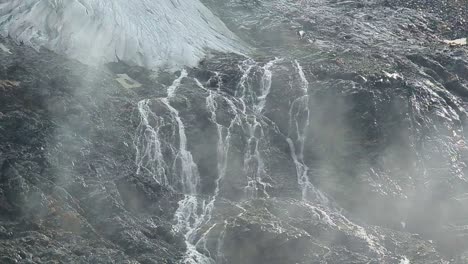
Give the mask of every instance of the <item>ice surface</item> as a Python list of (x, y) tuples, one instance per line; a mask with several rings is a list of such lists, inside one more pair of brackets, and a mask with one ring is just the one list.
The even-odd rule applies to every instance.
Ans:
[(205, 55), (206, 48), (222, 51), (236, 51), (237, 39), (215, 15), (197, 0), (20, 0), (5, 0), (0, 2), (0, 30), (4, 36), (9, 35), (17, 41), (21, 41), (36, 48), (43, 46), (56, 52), (67, 55), (88, 64), (94, 64), (122, 60), (138, 65), (153, 68), (161, 66), (165, 66), (173, 68), (184, 65), (193, 66)]

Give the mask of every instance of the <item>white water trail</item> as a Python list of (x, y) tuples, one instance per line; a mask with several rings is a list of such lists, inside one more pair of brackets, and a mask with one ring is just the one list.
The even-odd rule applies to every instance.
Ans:
[[(179, 202), (179, 207), (176, 213), (177, 224), (174, 226), (174, 230), (179, 231), (185, 230), (185, 235), (187, 247), (187, 252), (182, 262), (186, 264), (208, 264), (215, 263), (207, 246), (208, 236), (210, 232), (217, 224), (214, 224), (200, 235), (199, 234), (201, 227), (209, 223), (211, 219), (216, 200), (220, 193), (220, 187), (222, 181), (226, 175), (231, 138), (232, 128), (236, 125), (242, 125), (240, 113), (234, 103), (227, 97), (221, 94), (221, 86), (222, 80), (220, 76), (216, 74), (215, 79), (218, 83), (216, 92), (206, 89), (196, 78), (195, 81), (198, 86), (208, 92), (206, 99), (206, 108), (210, 114), (210, 121), (216, 126), (218, 139), (216, 148), (217, 152), (217, 177), (215, 181), (215, 188), (213, 193), (208, 200), (198, 201), (196, 197), (196, 187), (199, 182), (190, 182), (194, 188), (185, 190), (193, 195), (186, 195), (185, 199)], [(186, 153), (183, 163), (189, 164), (193, 163), (191, 155), (186, 149), (186, 139), (183, 124), (177, 112), (169, 103), (168, 98), (162, 99), (177, 121), (179, 129), (180, 143), (180, 149), (179, 153)], [(229, 109), (235, 116), (231, 121), (229, 127), (225, 127), (217, 122), (217, 115), (218, 105), (217, 100), (224, 100), (229, 107)], [(173, 97), (182, 79), (188, 75), (182, 71), (181, 77), (175, 80), (172, 86), (168, 88), (168, 97)], [(187, 179), (199, 179), (198, 172), (194, 166), (191, 170), (188, 168), (187, 173), (191, 171), (196, 172), (196, 176), (182, 177)], [(221, 241), (224, 237), (218, 239), (218, 248), (216, 254), (216, 260), (220, 259), (219, 247), (223, 245)], [(199, 248), (204, 251), (205, 255), (199, 252)]]
[[(222, 79), (217, 73), (214, 77), (218, 83), (216, 92), (205, 88), (196, 78), (195, 80), (198, 86), (206, 91), (209, 94), (206, 98), (206, 108), (210, 114), (210, 121), (216, 126), (217, 130), (217, 138), (218, 138), (216, 151), (217, 155), (217, 177), (215, 181), (215, 188), (214, 193), (212, 197), (212, 201), (210, 204), (214, 203), (214, 201), (219, 194), (220, 190), (220, 182), (225, 178), (228, 162), (228, 155), (230, 147), (230, 141), (232, 133), (232, 127), (237, 124), (241, 125), (237, 109), (234, 103), (228, 98), (224, 95), (220, 94), (221, 92), (221, 85)], [(225, 127), (217, 122), (217, 116), (218, 104), (216, 100), (218, 98), (220, 98), (226, 102), (230, 108), (229, 110), (233, 113), (235, 113), (235, 117), (231, 122), (229, 127)]]
[(261, 94), (257, 95), (257, 99), (256, 102), (253, 107), (256, 114), (261, 114), (266, 104), (266, 100), (271, 90), (272, 80), (273, 73), (272, 73), (271, 69), (276, 63), (280, 61), (280, 59), (276, 58), (274, 60), (270, 61), (263, 67), (262, 66), (263, 74), (260, 84), (260, 93)]
[[(289, 128), (287, 142), (290, 148), (291, 155), (295, 165), (298, 184), (301, 189), (302, 197), (303, 200), (308, 200), (312, 194), (316, 200), (326, 203), (328, 203), (328, 198), (312, 184), (309, 179), (309, 168), (304, 161), (304, 150), (307, 131), (310, 125), (309, 94), (308, 96), (309, 83), (305, 75), (302, 67), (296, 59), (294, 65), (301, 81), (301, 85), (300, 87), (302, 95), (294, 100), (291, 105), (289, 112)], [(296, 137), (296, 141), (293, 141), (292, 137)]]
[(162, 142), (160, 138), (160, 129), (164, 124), (164, 119), (156, 115), (151, 111), (150, 106), (151, 101), (147, 99), (138, 102), (138, 109), (140, 116), (140, 123), (137, 129), (136, 136), (134, 142), (136, 149), (136, 156), (137, 174), (140, 174), (143, 169), (150, 174), (157, 183), (163, 186), (170, 186), (169, 180), (167, 177), (168, 172), (167, 167), (162, 151)]
[[(217, 177), (215, 181), (215, 189), (208, 202), (204, 201), (200, 207), (201, 215), (195, 218), (195, 228), (191, 229), (187, 234), (187, 240), (190, 241), (188, 248), (188, 252), (185, 263), (214, 263), (215, 260), (212, 257), (207, 245), (208, 236), (211, 231), (217, 224), (214, 224), (204, 232), (200, 236), (196, 241), (194, 237), (198, 232), (201, 226), (209, 223), (211, 218), (216, 200), (220, 192), (220, 185), (226, 174), (228, 159), (228, 155), (230, 147), (231, 130), (234, 125), (238, 124), (237, 111), (233, 102), (228, 98), (219, 94), (221, 86), (219, 83), (222, 79), (218, 79), (218, 86), (216, 92), (205, 88), (196, 78), (195, 80), (198, 86), (209, 93), (206, 99), (206, 108), (210, 114), (210, 121), (216, 126), (218, 139), (217, 144)], [(217, 99), (225, 100), (230, 107), (230, 111), (236, 112), (236, 118), (233, 119), (229, 127), (225, 127), (217, 122), (217, 112), (218, 106)], [(193, 201), (179, 207), (186, 209), (186, 212), (182, 212), (176, 216), (183, 219), (177, 222), (184, 223), (189, 221), (196, 209), (192, 209), (196, 203)], [(217, 261), (220, 255), (219, 248), (223, 238), (218, 239), (218, 246), (216, 254)], [(197, 249), (202, 249), (207, 256), (200, 254)], [(201, 258), (203, 256), (206, 258)]]
[[(221, 88), (223, 80), (221, 74), (219, 72), (215, 71), (214, 74), (214, 76), (211, 76), (207, 82), (206, 82), (208, 86), (209, 84), (210, 86), (211, 82), (216, 82), (216, 90), (218, 93), (221, 92)], [(199, 86), (201, 85), (202, 88), (205, 89), (200, 83)]]
[[(160, 100), (168, 108), (173, 119), (177, 123), (179, 138), (179, 149), (176, 158), (180, 163), (181, 170), (180, 173), (180, 181), (181, 189), (184, 194), (192, 195), (196, 195), (200, 179), (198, 173), (197, 165), (194, 163), (193, 158), (191, 154), (187, 149), (187, 140), (185, 132), (185, 127), (179, 115), (179, 112), (175, 108), (170, 105), (168, 98), (164, 98)], [(174, 166), (178, 166), (177, 162), (174, 162)]]
[(217, 244), (216, 259), (216, 263), (219, 264), (225, 263), (226, 260), (223, 252), (224, 242), (226, 234), (227, 227), (228, 223), (226, 219), (223, 224), (223, 228), (218, 238)]
[[(273, 59), (261, 67), (254, 61), (250, 59), (243, 61), (239, 68), (243, 73), (240, 79), (236, 93), (243, 105), (243, 114), (246, 115), (246, 129), (249, 137), (247, 141), (247, 149), (244, 155), (244, 172), (247, 178), (247, 185), (244, 187), (247, 198), (269, 197), (267, 190), (270, 184), (264, 181), (268, 176), (260, 150), (260, 144), (265, 135), (263, 127), (258, 118), (261, 115), (266, 104), (266, 101), (271, 89), (272, 79), (273, 75), (271, 69), (277, 62), (282, 60), (278, 58)], [(261, 71), (262, 75), (258, 89), (255, 89), (255, 80), (252, 80), (250, 76), (255, 70)], [(253, 114), (247, 114), (247, 107), (251, 108)]]
[[(151, 102), (148, 98), (138, 103), (138, 108), (140, 115), (140, 124), (137, 129), (137, 133), (134, 142), (137, 150), (136, 161), (138, 167), (137, 174), (144, 170), (150, 173), (157, 182), (171, 189), (179, 191), (184, 194), (184, 199), (178, 202), (178, 207), (174, 216), (175, 223), (173, 227), (173, 232), (183, 233), (187, 250), (180, 263), (187, 264), (215, 264), (212, 258), (201, 253), (197, 249), (197, 244), (199, 240), (197, 237), (201, 227), (208, 221), (211, 216), (212, 206), (208, 204), (205, 200), (198, 198), (199, 190), (200, 178), (197, 166), (194, 161), (191, 153), (188, 149), (187, 142), (187, 137), (185, 131), (185, 126), (178, 110), (171, 105), (170, 100), (175, 96), (177, 91), (181, 84), (182, 80), (188, 76), (186, 71), (182, 70), (180, 75), (167, 89), (167, 97), (155, 99), (155, 101), (165, 106), (168, 111), (168, 115), (162, 116), (158, 116), (150, 110)], [(169, 119), (167, 123), (171, 124), (174, 130), (173, 134), (175, 138), (170, 142), (164, 142), (161, 137), (160, 129), (165, 123), (165, 118)], [(164, 156), (162, 150), (163, 146), (172, 149), (173, 154)], [(172, 168), (169, 170), (165, 160), (172, 160)], [(179, 137), (175, 139), (176, 134)]]
[(172, 84), (172, 85), (167, 88), (167, 99), (173, 98), (175, 95), (176, 89), (180, 86), (182, 79), (186, 78), (188, 74), (186, 70), (182, 70), (180, 76), (176, 79), (174, 81)]
[(216, 112), (217, 108), (217, 105), (214, 91), (208, 90), (209, 94), (206, 99), (206, 107), (210, 113), (210, 119), (212, 123), (216, 125), (217, 131), (217, 135), (218, 139), (217, 146), (217, 160), (218, 158), (217, 167), (217, 174), (218, 176), (216, 180), (215, 190), (213, 196), (216, 197), (219, 192), (219, 184), (224, 175), (222, 172), (224, 166), (225, 160), (224, 154), (225, 152), (225, 141), (223, 135), (223, 126), (219, 124), (218, 125)]
[(247, 129), (249, 137), (247, 141), (247, 149), (244, 155), (244, 171), (247, 177), (247, 185), (245, 188), (246, 195), (250, 198), (269, 197), (266, 189), (270, 185), (262, 180), (268, 176), (266, 171), (264, 162), (260, 152), (259, 146), (260, 142), (265, 135), (261, 124), (255, 116), (249, 116), (247, 120)]
[(243, 109), (242, 111), (245, 115), (246, 109), (246, 102), (247, 100), (249, 104), (253, 103), (251, 102), (250, 101), (253, 96), (252, 94), (254, 90), (249, 87), (251, 86), (249, 77), (253, 69), (257, 66), (256, 62), (251, 59), (246, 59), (248, 60), (243, 61), (241, 65), (238, 66), (240, 70), (243, 74), (240, 79), (235, 95), (240, 99), (243, 105)]
[[(215, 264), (214, 260), (209, 255), (207, 256), (199, 252), (197, 248), (198, 242), (197, 235), (201, 228), (207, 221), (206, 208), (206, 204), (205, 200), (199, 201), (195, 195), (185, 195), (185, 198), (179, 202), (179, 206), (175, 214), (175, 218), (177, 222), (173, 229), (176, 232), (180, 232), (184, 234), (185, 242), (187, 249), (180, 263), (187, 264)], [(197, 213), (201, 211), (201, 214)]]
[(182, 79), (187, 77), (187, 72), (183, 70), (180, 76), (167, 90), (168, 97), (161, 100), (169, 109), (172, 116), (176, 121), (178, 125), (179, 143), (179, 152), (177, 156), (179, 159), (181, 167), (181, 179), (182, 191), (185, 195), (184, 199), (179, 202), (179, 206), (175, 214), (176, 224), (173, 229), (184, 234), (187, 250), (181, 262), (185, 264), (209, 264), (214, 263), (210, 257), (204, 255), (198, 251), (196, 246), (197, 242), (197, 234), (200, 228), (206, 221), (207, 214), (206, 201), (204, 200), (201, 201), (197, 198), (200, 179), (197, 167), (190, 152), (187, 149), (187, 140), (185, 132), (185, 127), (181, 119), (178, 111), (170, 105), (169, 99), (175, 96), (176, 91), (180, 84)]
[[(272, 74), (270, 69), (278, 60), (267, 62), (263, 67), (248, 65), (246, 71), (241, 79), (245, 82), (250, 82), (249, 75), (254, 68), (263, 72), (259, 87), (259, 95), (257, 96), (250, 83), (242, 87), (242, 82), (238, 85), (243, 89), (241, 93), (245, 93), (244, 95), (232, 100), (226, 95), (221, 92), (222, 79), (217, 73), (206, 82), (217, 82), (216, 91), (207, 89), (197, 80), (195, 80), (198, 86), (206, 91), (208, 95), (206, 98), (206, 108), (210, 115), (210, 121), (216, 126), (218, 139), (217, 144), (217, 177), (215, 181), (215, 190), (209, 202), (205, 208), (206, 223), (210, 221), (213, 208), (220, 191), (221, 182), (225, 178), (228, 162), (228, 157), (231, 141), (231, 134), (235, 126), (244, 127), (248, 137), (248, 147), (244, 156), (244, 170), (248, 178), (248, 182), (246, 188), (247, 198), (268, 197), (267, 188), (268, 184), (262, 181), (266, 174), (265, 167), (260, 151), (259, 146), (260, 139), (264, 137), (263, 127), (256, 117), (261, 114), (265, 105), (266, 99), (270, 91)], [(234, 116), (231, 120), (229, 126), (225, 127), (218, 122), (217, 117), (218, 103), (225, 102), (229, 108), (229, 112)], [(223, 263), (224, 257), (222, 252), (227, 225), (226, 220), (224, 226), (218, 237), (215, 257), (217, 263)], [(216, 225), (215, 223), (206, 231), (201, 236), (197, 244), (197, 248), (203, 248), (205, 252), (209, 252), (206, 245), (207, 237), (209, 233)], [(247, 115), (247, 105), (252, 113)], [(245, 61), (245, 66), (249, 63)]]

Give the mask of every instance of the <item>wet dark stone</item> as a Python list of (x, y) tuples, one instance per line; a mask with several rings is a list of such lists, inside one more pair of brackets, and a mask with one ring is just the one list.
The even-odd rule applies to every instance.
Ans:
[[(187, 138), (187, 146), (200, 173), (199, 198), (208, 200), (214, 193), (219, 174), (218, 132), (206, 103), (209, 91), (216, 94), (216, 122), (223, 127), (222, 136), (230, 135), (227, 163), (211, 217), (194, 234), (199, 252), (212, 257), (215, 263), (404, 263), (405, 258), (415, 264), (467, 263), (468, 241), (465, 234), (468, 216), (466, 204), (468, 148), (465, 140), (466, 102), (468, 95), (468, 57), (465, 47), (447, 47), (440, 39), (465, 36), (465, 1), (287, 1), (282, 5), (260, 0), (256, 1), (218, 1), (207, 4), (246, 42), (256, 48), (249, 53), (257, 64), (247, 79), (256, 94), (261, 91), (265, 64), (275, 57), (284, 58), (272, 67), (272, 84), (263, 109), (259, 114), (249, 104), (243, 110), (239, 99), (239, 82), (243, 74), (239, 66), (246, 58), (237, 54), (212, 52), (197, 67), (186, 69), (189, 76), (183, 79), (170, 103), (179, 113)], [(184, 198), (180, 180), (168, 186), (157, 181), (150, 171), (136, 169), (135, 131), (141, 122), (136, 103), (149, 98), (151, 111), (164, 120), (160, 130), (167, 170), (181, 175), (180, 162), (176, 158), (181, 136), (168, 109), (161, 99), (180, 72), (157, 72), (120, 62), (94, 69), (45, 50), (37, 51), (5, 38), (1, 40), (14, 54), (0, 53), (0, 80), (18, 81), (19, 85), (0, 86), (0, 263), (179, 263), (187, 249), (184, 233), (173, 230), (178, 202)], [(315, 194), (308, 194), (309, 201), (303, 201), (297, 175), (298, 167), (286, 138), (296, 141), (301, 137), (292, 130), (306, 128), (303, 156), (295, 152), (308, 168), (308, 180), (329, 199), (326, 203)], [(265, 185), (256, 195), (248, 196), (246, 163), (254, 168), (264, 167), (259, 179), (252, 179), (256, 186)], [(128, 90), (115, 81), (116, 74), (127, 74), (143, 86)], [(297, 129), (290, 119), (292, 102), (305, 95), (309, 96), (304, 108), (296, 107)], [(250, 140), (249, 122), (255, 118), (259, 125), (252, 132), (256, 140)], [(245, 153), (254, 152), (257, 146), (263, 162), (248, 157)], [(300, 63), (308, 83), (306, 89), (297, 68)], [(296, 34), (300, 29), (308, 32), (301, 38)], [(236, 116), (240, 119), (228, 130)]]

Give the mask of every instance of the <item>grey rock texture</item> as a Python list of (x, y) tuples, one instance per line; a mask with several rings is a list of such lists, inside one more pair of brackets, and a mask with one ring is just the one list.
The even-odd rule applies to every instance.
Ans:
[[(466, 36), (465, 13), (453, 11), (462, 1), (443, 1), (450, 8), (428, 1), (290, 1), (205, 1), (206, 5), (226, 23), (228, 27), (253, 48), (249, 58), (229, 53), (211, 52), (198, 66), (177, 72), (153, 71), (119, 62), (97, 67), (90, 67), (43, 49), (38, 52), (9, 38), (0, 40), (12, 53), (0, 52), (0, 258), (1, 263), (334, 263), (460, 263), (468, 262), (466, 165), (468, 150), (465, 133), (468, 93), (468, 51), (466, 46), (450, 47), (442, 39)], [(187, 156), (193, 158), (199, 182), (193, 194), (185, 190)], [(142, 85), (127, 90), (116, 79), (119, 74), (125, 74)], [(182, 207), (194, 198), (197, 208)], [(187, 147), (181, 149), (185, 135)], [(149, 106), (142, 111), (142, 101)]]

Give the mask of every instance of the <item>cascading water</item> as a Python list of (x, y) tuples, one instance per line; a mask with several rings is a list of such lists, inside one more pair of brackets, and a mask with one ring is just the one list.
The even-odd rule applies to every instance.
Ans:
[(197, 167), (193, 160), (191, 153), (187, 149), (187, 139), (185, 133), (185, 127), (176, 109), (170, 105), (169, 99), (173, 97), (182, 79), (188, 76), (184, 69), (181, 74), (167, 90), (168, 96), (161, 101), (167, 106), (178, 125), (179, 141), (179, 150), (178, 157), (180, 160), (182, 184), (182, 191), (185, 195), (184, 199), (179, 202), (179, 206), (175, 214), (176, 224), (173, 228), (175, 231), (183, 233), (185, 238), (187, 249), (185, 256), (181, 262), (185, 264), (190, 264), (194, 263), (204, 264), (213, 263), (212, 259), (198, 252), (196, 245), (196, 236), (197, 232), (201, 226), (206, 220), (207, 215), (206, 200), (199, 201), (197, 197), (198, 185), (200, 180)]
[(164, 124), (164, 119), (156, 115), (151, 111), (150, 106), (151, 101), (148, 99), (138, 102), (138, 109), (140, 116), (140, 122), (136, 134), (140, 136), (135, 137), (134, 145), (136, 146), (136, 153), (137, 175), (143, 170), (147, 171), (153, 178), (156, 182), (164, 186), (171, 186), (168, 177), (168, 168), (163, 155), (162, 146), (163, 142), (161, 140), (160, 129)]
[[(215, 181), (215, 189), (213, 194), (208, 202), (203, 201), (202, 212), (202, 216), (197, 218), (200, 222), (197, 227), (210, 221), (215, 201), (219, 194), (222, 180), (226, 175), (232, 130), (234, 126), (239, 126), (247, 129), (247, 148), (244, 155), (244, 171), (248, 180), (245, 188), (246, 192), (247, 198), (268, 197), (267, 189), (268, 184), (263, 181), (267, 176), (263, 159), (260, 152), (260, 140), (264, 137), (264, 133), (262, 125), (258, 118), (262, 113), (265, 106), (266, 100), (271, 88), (272, 75), (271, 68), (280, 60), (276, 59), (267, 63), (261, 67), (252, 61), (248, 60), (243, 62), (244, 66), (250, 63), (243, 75), (238, 87), (243, 89), (240, 97), (231, 99), (226, 95), (221, 92), (222, 78), (217, 72), (208, 82), (214, 81), (217, 83), (216, 91), (208, 90), (197, 80), (195, 80), (200, 88), (204, 89), (208, 94), (206, 98), (206, 108), (210, 114), (210, 121), (216, 126), (218, 139), (217, 148), (217, 177)], [(217, 225), (215, 223), (200, 236), (196, 242), (192, 240), (189, 246), (188, 253), (186, 259), (193, 260), (202, 259), (196, 248), (202, 248), (205, 253), (211, 257), (205, 257), (200, 263), (208, 263), (213, 260), (206, 245), (206, 239), (211, 230)], [(229, 111), (234, 115), (228, 128), (218, 123), (216, 112), (218, 108), (218, 104), (217, 100), (223, 100), (229, 107)], [(246, 84), (250, 78), (251, 70), (255, 68), (262, 72), (258, 92), (254, 88), (253, 84)], [(217, 263), (223, 258), (222, 249), (226, 222), (224, 222), (224, 226), (218, 238), (217, 245), (216, 259)], [(184, 200), (178, 208), (191, 208), (196, 209), (194, 200), (191, 203)], [(189, 238), (197, 233), (197, 228), (190, 230)], [(188, 215), (186, 212), (179, 215)], [(173, 94), (172, 89), (169, 94)], [(237, 104), (233, 100), (238, 100)]]
[[(189, 150), (187, 148), (187, 138), (185, 132), (185, 126), (177, 110), (170, 103), (170, 99), (176, 95), (176, 91), (183, 79), (187, 77), (187, 73), (184, 69), (180, 75), (167, 90), (167, 97), (156, 99), (167, 108), (169, 112), (170, 122), (175, 127), (178, 138), (178, 150), (172, 147), (176, 142), (167, 143), (174, 149), (175, 154), (168, 157), (164, 157), (161, 150), (162, 141), (159, 129), (164, 123), (163, 118), (159, 117), (151, 111), (148, 99), (143, 100), (138, 103), (140, 115), (140, 124), (137, 129), (137, 133), (135, 143), (137, 150), (136, 161), (138, 168), (137, 174), (143, 169), (151, 174), (156, 181), (165, 186), (180, 191), (184, 194), (184, 198), (180, 201), (174, 217), (176, 222), (172, 230), (184, 234), (187, 250), (181, 262), (185, 264), (208, 264), (213, 263), (212, 259), (200, 253), (196, 248), (197, 239), (196, 235), (202, 225), (209, 219), (213, 205), (211, 201), (207, 204), (205, 200), (201, 200), (197, 198), (200, 180), (198, 169)], [(167, 171), (165, 159), (172, 159), (172, 169)], [(149, 117), (156, 122), (150, 124)]]
[[(200, 179), (196, 165), (191, 154), (187, 149), (187, 139), (185, 133), (185, 126), (177, 110), (170, 103), (170, 99), (174, 97), (182, 79), (187, 78), (187, 71), (182, 71), (180, 76), (167, 89), (167, 97), (157, 99), (169, 112), (169, 121), (151, 111), (151, 101), (147, 99), (138, 102), (138, 108), (140, 115), (140, 121), (135, 139), (135, 145), (137, 149), (136, 162), (138, 168), (137, 173), (145, 171), (152, 175), (157, 182), (172, 189), (179, 190), (186, 196), (180, 201), (175, 216), (175, 224), (172, 230), (184, 234), (187, 250), (181, 263), (215, 263), (206, 246), (206, 236), (216, 224), (207, 229), (203, 234), (199, 235), (200, 227), (210, 221), (215, 202), (219, 194), (221, 181), (225, 178), (232, 130), (234, 126), (246, 127), (248, 138), (248, 147), (245, 152), (244, 159), (244, 170), (248, 179), (246, 190), (249, 199), (260, 196), (269, 196), (266, 192), (267, 184), (262, 181), (266, 174), (264, 165), (259, 148), (259, 141), (264, 136), (263, 128), (257, 117), (263, 109), (271, 86), (271, 68), (277, 60), (273, 60), (262, 67), (254, 66), (263, 72), (258, 95), (250, 85), (246, 86), (240, 84), (250, 96), (247, 100), (247, 95), (232, 99), (238, 100), (237, 105), (225, 95), (221, 94), (221, 77), (216, 75), (209, 81), (216, 81), (218, 86), (216, 91), (208, 90), (196, 79), (198, 86), (207, 92), (206, 107), (210, 114), (210, 121), (216, 126), (218, 139), (217, 148), (217, 176), (213, 195), (207, 200), (198, 200), (197, 194)], [(229, 126), (225, 127), (218, 123), (216, 113), (218, 106), (217, 100), (224, 100), (229, 107), (229, 111), (234, 115)], [(164, 142), (160, 129), (166, 124), (172, 124), (179, 139), (172, 142)], [(164, 156), (162, 148), (169, 148), (173, 154), (168, 157)], [(247, 81), (251, 70), (244, 72), (243, 79)], [(167, 159), (172, 160), (172, 168), (167, 165)], [(222, 238), (220, 237), (218, 248), (222, 243)], [(202, 249), (205, 254), (200, 253), (198, 249)], [(173, 147), (178, 141), (178, 148)], [(252, 114), (246, 114), (249, 110)], [(219, 249), (217, 255), (221, 254)]]
[(206, 99), (206, 106), (209, 111), (211, 115), (210, 118), (212, 123), (216, 125), (218, 138), (217, 149), (217, 160), (218, 158), (217, 167), (217, 174), (218, 176), (216, 180), (215, 189), (213, 197), (213, 204), (215, 199), (218, 195), (220, 190), (220, 182), (224, 177), (226, 173), (227, 161), (227, 157), (229, 150), (231, 133), (230, 128), (226, 129), (221, 125), (217, 121), (217, 117), (216, 112), (218, 107), (216, 101), (217, 94), (209, 89), (208, 92), (209, 94)]
[[(260, 150), (261, 139), (265, 136), (263, 127), (258, 117), (262, 112), (265, 106), (267, 97), (270, 92), (272, 79), (272, 74), (271, 69), (280, 59), (276, 58), (261, 67), (251, 59), (245, 60), (239, 67), (243, 74), (240, 80), (236, 93), (243, 105), (243, 114), (246, 115), (246, 127), (248, 135), (247, 145), (247, 149), (244, 156), (244, 169), (247, 179), (247, 184), (245, 188), (247, 198), (269, 197), (267, 190), (270, 184), (264, 181), (268, 176)], [(254, 70), (259, 70), (262, 74), (259, 87), (257, 92), (250, 77)], [(250, 107), (251, 114), (247, 114), (247, 107)]]
[[(218, 123), (216, 113), (218, 106), (215, 98), (220, 98), (228, 103), (231, 111), (236, 112), (236, 108), (230, 99), (219, 94), (222, 80), (218, 79), (218, 88), (216, 92), (209, 90), (205, 90), (209, 93), (206, 99), (206, 107), (210, 114), (210, 119), (212, 123), (216, 125), (218, 138), (217, 149), (217, 177), (215, 181), (215, 190), (206, 208), (206, 215), (207, 217), (206, 222), (211, 221), (211, 216), (215, 203), (220, 191), (220, 186), (221, 182), (225, 176), (228, 163), (228, 155), (230, 147), (231, 133), (232, 127), (239, 122), (237, 117), (233, 118), (229, 127), (225, 127)], [(223, 240), (222, 232), (218, 239), (216, 255), (211, 258), (215, 259), (216, 263), (221, 263), (222, 255), (221, 251)], [(206, 244), (208, 235), (217, 224), (213, 224), (201, 237), (197, 245), (203, 242), (203, 247), (204, 251), (210, 253)], [(205, 89), (202, 84), (197, 81), (200, 87)]]
[[(461, 35), (459, 17), (440, 9), (460, 6), (460, 1), (450, 0), (442, 7), (435, 3), (411, 3), (379, 1), (325, 1), (269, 0), (247, 1), (216, 0), (5, 0), (0, 3), (0, 58), (2, 62), (0, 117), (0, 262), (135, 263), (219, 264), (348, 263), (468, 263), (466, 228), (468, 147), (466, 143), (468, 59), (463, 45), (441, 39)], [(238, 54), (247, 50), (242, 40), (251, 46), (250, 58)], [(129, 150), (132, 139), (137, 152)], [(182, 70), (174, 77), (169, 71)], [(135, 122), (133, 108), (139, 115)]]
[(308, 91), (309, 87), (309, 83), (305, 76), (302, 67), (296, 59), (293, 64), (300, 78), (301, 83), (300, 87), (302, 95), (295, 99), (291, 104), (289, 112), (289, 128), (287, 140), (296, 169), (297, 176), (297, 180), (302, 192), (302, 199), (305, 200), (312, 198), (322, 202), (328, 202), (328, 199), (310, 182), (308, 172), (309, 174), (309, 169), (304, 160), (304, 148), (307, 130), (310, 124), (309, 117), (310, 117), (309, 100), (309, 96)]
[[(198, 195), (198, 187), (200, 180), (197, 167), (190, 152), (187, 148), (187, 139), (185, 133), (185, 126), (177, 110), (170, 103), (170, 99), (174, 97), (182, 79), (187, 78), (187, 71), (182, 71), (180, 76), (167, 89), (167, 97), (157, 99), (169, 112), (170, 120), (166, 122), (163, 118), (152, 112), (150, 108), (150, 100), (146, 99), (139, 102), (140, 121), (135, 139), (135, 145), (137, 149), (136, 162), (138, 167), (137, 174), (144, 170), (150, 173), (157, 182), (172, 189), (179, 190), (186, 196), (180, 201), (175, 216), (175, 224), (172, 230), (184, 234), (187, 250), (182, 262), (187, 264), (198, 263), (202, 264), (215, 262), (206, 246), (206, 237), (217, 224), (213, 225), (200, 235), (200, 227), (210, 222), (215, 203), (220, 191), (221, 182), (226, 174), (232, 130), (234, 126), (247, 127), (249, 146), (256, 145), (253, 149), (249, 147), (245, 153), (244, 169), (249, 180), (246, 188), (249, 192), (248, 198), (257, 197), (260, 184), (264, 196), (269, 196), (266, 192), (266, 185), (261, 178), (266, 176), (265, 169), (258, 145), (258, 141), (263, 137), (263, 129), (256, 115), (260, 115), (271, 86), (271, 68), (277, 60), (273, 60), (262, 67), (256, 66), (263, 71), (259, 97), (251, 90), (246, 91), (251, 93), (252, 105), (246, 104), (245, 97), (231, 99), (221, 93), (221, 77), (216, 75), (207, 82), (216, 81), (218, 85), (216, 91), (206, 89), (199, 81), (195, 79), (198, 86), (207, 92), (206, 107), (210, 114), (210, 121), (216, 126), (218, 139), (217, 148), (217, 177), (215, 181), (215, 189), (212, 196), (207, 200), (199, 200)], [(218, 108), (217, 100), (225, 101), (234, 117), (233, 117), (228, 128), (218, 123), (216, 112)], [(160, 130), (165, 123), (172, 124), (177, 131), (178, 139), (171, 142), (164, 142)], [(222, 258), (222, 232), (219, 239), (216, 259)], [(169, 147), (173, 155), (164, 158), (162, 147)], [(172, 159), (172, 167), (168, 168), (165, 159)], [(174, 147), (178, 141), (178, 150)], [(244, 78), (249, 78), (249, 71)], [(246, 113), (253, 110), (253, 114)], [(238, 100), (237, 104), (232, 100)], [(204, 254), (198, 251), (202, 250)]]
[[(267, 144), (262, 116), (271, 87), (273, 75), (271, 69), (280, 59), (275, 59), (262, 66), (251, 60), (243, 61), (239, 67), (243, 73), (238, 84), (235, 98), (222, 91), (222, 79), (220, 74), (216, 73), (207, 82), (206, 86), (213, 87), (212, 82), (216, 82), (215, 89), (211, 90), (194, 78), (198, 87), (206, 93), (205, 105), (211, 123), (216, 127), (217, 137), (216, 153), (217, 161), (214, 193), (207, 198), (201, 200), (199, 192), (200, 176), (192, 155), (187, 148), (187, 138), (185, 132), (185, 126), (177, 110), (170, 103), (184, 78), (191, 78), (184, 69), (181, 74), (167, 89), (167, 97), (155, 99), (169, 111), (164, 115), (157, 115), (151, 111), (151, 100), (143, 100), (138, 103), (138, 109), (140, 113), (140, 124), (137, 129), (137, 135), (135, 139), (138, 173), (146, 172), (152, 175), (157, 182), (171, 189), (181, 191), (185, 197), (178, 203), (173, 230), (184, 235), (187, 250), (180, 263), (189, 264), (205, 264), (224, 263), (224, 241), (228, 224), (227, 219), (222, 222), (211, 221), (217, 199), (220, 195), (222, 183), (226, 176), (232, 137), (235, 127), (241, 127), (248, 147), (244, 150), (243, 171), (247, 180), (244, 199), (268, 198), (268, 184), (264, 181), (269, 177), (261, 152), (262, 144)], [(309, 180), (309, 169), (304, 161), (304, 146), (309, 125), (309, 83), (298, 61), (294, 61), (293, 65), (299, 77), (301, 95), (291, 103), (289, 111), (289, 130), (286, 138), (296, 170), (297, 181), (305, 203), (311, 199), (323, 205), (328, 204), (328, 200)], [(378, 244), (360, 227), (347, 220), (337, 210), (325, 211), (318, 207), (314, 207), (324, 221), (333, 226), (333, 221), (326, 215), (331, 214), (343, 219), (370, 248), (379, 254), (383, 254)], [(217, 111), (229, 111), (232, 116), (228, 126), (219, 123)], [(160, 128), (170, 125), (173, 131), (170, 140), (165, 140)], [(220, 109), (220, 104), (227, 105), (228, 109)], [(217, 237), (213, 243), (213, 235)], [(242, 212), (236, 217), (241, 217)]]

